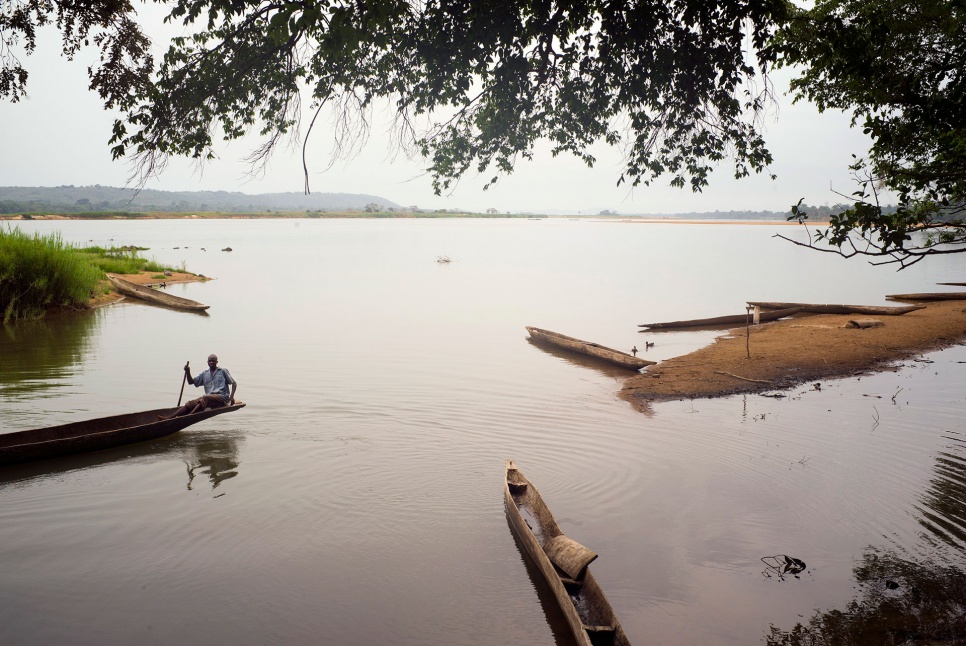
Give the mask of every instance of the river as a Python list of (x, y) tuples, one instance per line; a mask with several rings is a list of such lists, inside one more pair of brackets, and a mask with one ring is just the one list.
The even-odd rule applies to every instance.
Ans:
[[(799, 387), (780, 397), (748, 396), (660, 403), (644, 415), (617, 397), (623, 374), (547, 352), (528, 342), (524, 325), (538, 326), (625, 350), (654, 342), (642, 355), (657, 362), (709, 344), (713, 332), (639, 333), (637, 323), (742, 313), (747, 299), (884, 305), (887, 293), (937, 291), (936, 282), (964, 280), (962, 258), (928, 260), (902, 272), (801, 249), (772, 236), (803, 233), (781, 225), (638, 223), (563, 219), (34, 221), (15, 224), (27, 232), (59, 232), (72, 243), (150, 247), (143, 255), (217, 279), (168, 288), (173, 293), (211, 305), (206, 317), (126, 301), (87, 313), (5, 328), (0, 334), (0, 433), (176, 404), (185, 360), (197, 374), (212, 351), (239, 382), (237, 397), (248, 406), (159, 441), (0, 471), (0, 643), (445, 645), (496, 644), (569, 645), (568, 634), (510, 533), (503, 505), (503, 461), (512, 457), (543, 494), (563, 531), (601, 555), (591, 566), (633, 644), (753, 644), (774, 641), (817, 613), (846, 609), (850, 601), (908, 594), (918, 581), (966, 566), (966, 435), (963, 411), (966, 348), (957, 346), (902, 363), (896, 371)], [(807, 564), (800, 573), (773, 567), (784, 554)]]

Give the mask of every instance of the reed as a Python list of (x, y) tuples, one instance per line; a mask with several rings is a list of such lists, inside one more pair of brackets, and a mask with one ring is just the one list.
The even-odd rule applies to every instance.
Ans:
[(102, 273), (85, 255), (77, 253), (77, 249), (63, 241), (59, 233), (29, 235), (16, 228), (0, 229), (0, 307), (4, 323), (19, 320), (42, 317), (47, 310), (59, 307), (85, 307)]
[(143, 271), (160, 272), (170, 269), (153, 260), (146, 259), (138, 253), (144, 249), (137, 247), (120, 247), (103, 248), (94, 246), (83, 248), (78, 251), (85, 255), (92, 264), (106, 273), (123, 274), (135, 274)]

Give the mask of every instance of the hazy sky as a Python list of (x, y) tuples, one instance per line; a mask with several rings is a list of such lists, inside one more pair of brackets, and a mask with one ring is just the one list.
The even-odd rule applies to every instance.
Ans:
[[(847, 201), (835, 192), (850, 194), (854, 189), (847, 170), (852, 154), (865, 155), (869, 142), (859, 129), (850, 129), (848, 116), (841, 113), (820, 114), (809, 104), (792, 105), (790, 98), (782, 94), (775, 112), (766, 121), (766, 140), (775, 159), (771, 171), (779, 177), (775, 182), (762, 175), (735, 181), (730, 162), (724, 162), (702, 194), (670, 187), (661, 179), (656, 186), (633, 189), (615, 186), (622, 169), (620, 150), (601, 146), (594, 151), (598, 162), (591, 170), (572, 157), (553, 158), (543, 149), (531, 162), (520, 160), (514, 173), (483, 192), (483, 186), (492, 173), (465, 176), (450, 196), (433, 196), (430, 176), (423, 172), (421, 159), (408, 160), (388, 143), (388, 118), (377, 113), (368, 145), (356, 157), (327, 168), (332, 144), (320, 118), (310, 144), (311, 156), (310, 179), (312, 192), (343, 192), (376, 195), (405, 206), (415, 205), (421, 208), (460, 208), (477, 212), (492, 207), (502, 211), (560, 212), (594, 214), (605, 208), (622, 213), (668, 213), (740, 210), (786, 210), (801, 197), (815, 206)], [(29, 72), (28, 98), (15, 104), (0, 101), (0, 186), (126, 185), (131, 171), (126, 162), (112, 162), (108, 146), (114, 115), (105, 111), (95, 93), (89, 91), (86, 70), (96, 53), (84, 51), (72, 63), (61, 57), (58, 35), (50, 30), (42, 32), (35, 55), (21, 58)], [(249, 177), (243, 159), (255, 145), (239, 142), (218, 149), (219, 159), (200, 170), (188, 160), (173, 161), (162, 176), (149, 182), (147, 188), (166, 190), (223, 190), (249, 193), (300, 192), (304, 188), (300, 152), (286, 148), (275, 153), (267, 173), (257, 179)], [(782, 93), (787, 75), (775, 76), (776, 89)], [(160, 58), (164, 43), (156, 41), (156, 58)]]

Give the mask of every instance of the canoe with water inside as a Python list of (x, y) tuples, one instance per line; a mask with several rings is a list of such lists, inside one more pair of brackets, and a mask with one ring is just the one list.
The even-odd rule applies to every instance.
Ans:
[(597, 558), (597, 554), (564, 535), (539, 492), (516, 466), (513, 460), (507, 459), (505, 463), (505, 505), (511, 528), (548, 584), (578, 644), (582, 646), (592, 646), (596, 644), (611, 644), (615, 646), (629, 646), (630, 642), (603, 592), (587, 566)]

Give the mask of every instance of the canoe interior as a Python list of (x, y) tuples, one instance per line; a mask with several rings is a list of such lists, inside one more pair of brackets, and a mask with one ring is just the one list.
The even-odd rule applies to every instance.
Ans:
[(604, 644), (619, 646), (629, 646), (629, 642), (617, 618), (589, 568), (584, 569), (582, 575), (574, 579), (555, 566), (550, 560), (542, 546), (550, 540), (563, 535), (552, 514), (537, 490), (516, 467), (512, 460), (506, 462), (505, 499), (511, 527), (553, 592), (559, 607), (566, 619), (577, 642), (585, 646)]
[(117, 276), (108, 274), (108, 278), (118, 291), (123, 294), (172, 308), (198, 312), (207, 310), (210, 306), (186, 298), (180, 297), (127, 281)]
[(18, 463), (90, 451), (155, 439), (175, 433), (189, 426), (214, 416), (237, 410), (246, 405), (238, 401), (234, 405), (205, 411), (168, 420), (158, 420), (158, 415), (169, 415), (178, 408), (165, 408), (94, 419), (12, 433), (0, 434), (0, 464)]

